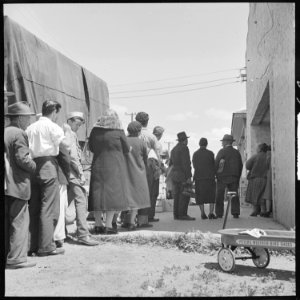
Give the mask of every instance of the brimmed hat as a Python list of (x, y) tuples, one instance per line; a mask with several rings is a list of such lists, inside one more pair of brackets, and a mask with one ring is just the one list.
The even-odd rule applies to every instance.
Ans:
[(8, 105), (7, 109), (7, 113), (4, 115), (10, 116), (27, 115), (35, 115), (35, 113), (31, 112), (28, 104), (26, 104), (23, 102), (16, 102), (16, 103), (9, 105)]
[(176, 140), (180, 141), (183, 141), (189, 138), (184, 131), (183, 132), (179, 132), (177, 135), (178, 139)]
[(223, 136), (223, 139), (219, 141), (231, 141), (231, 142), (235, 141), (235, 140), (232, 135), (226, 134)]
[(71, 112), (67, 114), (67, 120), (71, 119), (72, 118), (79, 118), (83, 123), (85, 122), (84, 118), (84, 114), (82, 112), (74, 111), (75, 112)]

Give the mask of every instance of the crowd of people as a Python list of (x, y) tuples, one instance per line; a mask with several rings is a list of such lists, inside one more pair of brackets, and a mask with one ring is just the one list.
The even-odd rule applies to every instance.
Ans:
[[(160, 222), (155, 216), (155, 209), (159, 191), (159, 178), (164, 173), (172, 184), (172, 196), (174, 200), (173, 212), (174, 220), (185, 220), (192, 221), (196, 219), (188, 215), (191, 188), (195, 182), (196, 203), (199, 205), (202, 219), (211, 219), (222, 218), (224, 213), (224, 196), (225, 190), (236, 192), (232, 200), (231, 213), (237, 219), (240, 213), (240, 205), (238, 189), (243, 166), (240, 153), (232, 145), (234, 141), (232, 135), (224, 135), (221, 149), (215, 158), (213, 152), (207, 149), (208, 142), (206, 138), (201, 138), (199, 144), (200, 148), (194, 153), (191, 160), (188, 144), (188, 137), (184, 131), (177, 133), (177, 145), (171, 150), (167, 168), (162, 161), (163, 151), (160, 141), (164, 132), (164, 128), (156, 125), (151, 133), (148, 128), (149, 116), (145, 111), (137, 113), (136, 120), (129, 123), (126, 134), (118, 115), (113, 109), (107, 109), (98, 119), (91, 131), (88, 140), (88, 147), (93, 156), (90, 176), (89, 189), (86, 188), (86, 181), (81, 162), (82, 151), (77, 138), (77, 131), (85, 121), (83, 113), (74, 111), (67, 114), (65, 124), (61, 127), (56, 123), (61, 106), (56, 100), (46, 100), (42, 106), (42, 112), (34, 123), (30, 124), (30, 118), (33, 114), (26, 103), (18, 102), (8, 106), (6, 115), (10, 120), (10, 124), (4, 129), (5, 157), (5, 217), (6, 223), (5, 244), (6, 266), (11, 269), (31, 267), (36, 264), (27, 262), (27, 255), (46, 256), (64, 254), (64, 242), (68, 235), (66, 223), (66, 209), (74, 201), (76, 213), (77, 242), (89, 246), (95, 246), (100, 243), (91, 236), (87, 222), (87, 212), (93, 212), (95, 222), (93, 234), (118, 234), (118, 225), (129, 230), (152, 227), (152, 222)], [(267, 216), (270, 208), (268, 201), (266, 210), (261, 199), (267, 183), (267, 177), (270, 159), (265, 156), (265, 148), (259, 147), (258, 154), (248, 160), (246, 166), (251, 172), (247, 195), (254, 207), (253, 216), (259, 214)], [(204, 204), (209, 204), (209, 215), (205, 213)], [(192, 176), (192, 164), (195, 171)]]

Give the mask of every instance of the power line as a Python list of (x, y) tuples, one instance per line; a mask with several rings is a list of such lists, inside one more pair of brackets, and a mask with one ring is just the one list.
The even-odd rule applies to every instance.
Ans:
[(110, 86), (113, 87), (130, 85), (139, 84), (155, 82), (166, 81), (176, 79), (186, 78), (207, 75), (219, 73), (236, 70), (240, 70), (244, 68), (244, 67), (242, 68), (238, 68), (228, 69), (212, 72), (207, 73), (203, 73), (191, 75), (182, 76), (166, 78), (155, 80), (144, 81), (138, 82), (128, 83), (112, 85)]
[(181, 93), (198, 90), (209, 88), (226, 85), (229, 84), (238, 83), (241, 81), (235, 81), (231, 82), (225, 83), (222, 84), (205, 87), (198, 88), (178, 91), (169, 92), (165, 93), (156, 94), (140, 95), (132, 96), (116, 97), (112, 97), (109, 99), (118, 99), (131, 98), (135, 98), (157, 96), (171, 94)]
[(240, 76), (236, 76), (234, 77), (230, 77), (224, 78), (208, 81), (198, 82), (186, 84), (181, 85), (171, 86), (155, 88), (144, 89), (136, 90), (120, 91), (114, 92), (110, 92), (110, 94), (118, 94), (122, 93), (137, 92), (143, 91), (160, 90), (172, 88), (182, 87), (195, 85), (202, 84), (210, 83), (219, 81), (231, 79), (240, 78)]

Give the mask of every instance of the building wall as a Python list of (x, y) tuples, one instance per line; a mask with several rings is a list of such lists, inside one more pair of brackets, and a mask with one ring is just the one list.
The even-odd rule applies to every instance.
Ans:
[(246, 54), (247, 80), (247, 129), (246, 127), (248, 157), (254, 153), (258, 142), (271, 142), (272, 150), (273, 207), (274, 218), (288, 228), (295, 226), (295, 85), (295, 3), (250, 3), (248, 23), (247, 49)]

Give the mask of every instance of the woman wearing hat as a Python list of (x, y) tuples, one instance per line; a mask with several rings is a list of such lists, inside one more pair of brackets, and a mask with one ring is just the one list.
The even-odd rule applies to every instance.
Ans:
[[(150, 207), (150, 201), (149, 192), (146, 173), (147, 159), (147, 147), (144, 141), (139, 138), (141, 131), (142, 126), (138, 121), (133, 121), (127, 126), (128, 135), (127, 139), (128, 143), (131, 147), (131, 151), (129, 153), (126, 157), (127, 169), (129, 182), (128, 187), (129, 187), (128, 192), (129, 205), (131, 208), (130, 212), (126, 215), (123, 227), (127, 227), (130, 231), (135, 229), (135, 218), (137, 214), (137, 210), (145, 208)], [(137, 222), (139, 225), (139, 215)]]
[(91, 169), (90, 186), (88, 200), (88, 211), (94, 211), (95, 219), (95, 231), (101, 233), (102, 215), (102, 211), (106, 212), (106, 217), (105, 232), (109, 234), (115, 234), (118, 232), (116, 227), (113, 223), (120, 211), (130, 210), (127, 194), (128, 188), (127, 180), (126, 163), (124, 155), (128, 153), (130, 149), (123, 129), (117, 113), (113, 109), (108, 109), (98, 120), (92, 130), (89, 139), (89, 143), (90, 151), (94, 154)]
[(6, 172), (5, 208), (5, 249), (6, 267), (11, 269), (31, 267), (37, 264), (27, 262), (28, 242), (29, 218), (28, 202), (31, 196), (30, 176), (36, 171), (36, 163), (30, 158), (28, 140), (25, 130), (30, 122), (30, 116), (35, 115), (30, 110), (29, 106), (22, 102), (18, 102), (8, 106), (6, 115), (10, 120), (10, 125), (4, 129), (4, 140), (5, 152), (7, 156), (10, 172)]

